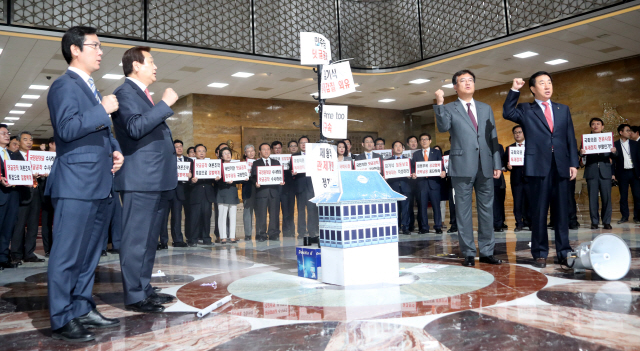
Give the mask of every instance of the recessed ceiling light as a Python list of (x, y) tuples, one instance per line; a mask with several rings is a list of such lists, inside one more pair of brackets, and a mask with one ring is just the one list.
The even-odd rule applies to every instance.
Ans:
[(123, 66), (123, 63), (121, 62), (120, 61), (119, 66)]
[(218, 88), (222, 88), (227, 86), (229, 84), (225, 83), (217, 83), (215, 82), (210, 84), (209, 83), (208, 87)]
[(8, 113), (13, 114), (24, 114), (25, 112), (26, 111), (12, 110)]
[(32, 85), (28, 88), (30, 89), (39, 90), (47, 90), (48, 88), (48, 86), (44, 85)]
[(387, 98), (388, 99), (383, 99), (377, 101), (379, 102), (386, 103), (395, 101), (395, 99), (391, 99)]
[(453, 88), (454, 85), (450, 83), (450, 84), (443, 85), (442, 87), (447, 88)]
[(18, 120), (21, 118), (17, 117), (5, 117), (5, 120)]
[(545, 62), (547, 64), (552, 65), (556, 65), (568, 62), (567, 60), (561, 59), (556, 59), (554, 60), (553, 60)]
[(254, 75), (253, 73), (242, 72), (238, 72), (231, 75), (234, 77), (238, 77), (245, 78), (250, 77)]
[(107, 79), (111, 79), (116, 80), (120, 79), (124, 77), (124, 75), (114, 74), (106, 74), (101, 78)]
[(3, 51), (3, 49), (0, 49), (0, 55)]
[(312, 96), (318, 96), (318, 92), (316, 92), (314, 93), (309, 94)]
[(531, 51), (527, 51), (517, 54), (513, 55), (514, 57), (521, 58), (526, 58), (539, 55), (536, 53)]
[(416, 79), (411, 81), (408, 83), (415, 84), (421, 84), (431, 81), (428, 79)]
[(7, 122), (3, 124), (7, 125), (14, 125), (14, 123), (9, 122)]
[(150, 92), (150, 95), (154, 95), (154, 92)]
[(37, 99), (41, 96), (39, 95), (24, 95), (20, 98), (25, 99)]
[(631, 77), (626, 77), (624, 78), (617, 79), (617, 81), (622, 82), (632, 81), (635, 79)]
[(15, 106), (18, 107), (31, 107), (32, 105), (33, 104), (25, 103), (16, 103)]

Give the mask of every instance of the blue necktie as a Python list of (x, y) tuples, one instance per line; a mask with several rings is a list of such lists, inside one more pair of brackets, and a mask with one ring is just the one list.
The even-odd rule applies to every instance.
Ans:
[(99, 103), (101, 103), (97, 90), (94, 83), (93, 79), (90, 77), (88, 80), (89, 86), (94, 95), (94, 96), (98, 102)]

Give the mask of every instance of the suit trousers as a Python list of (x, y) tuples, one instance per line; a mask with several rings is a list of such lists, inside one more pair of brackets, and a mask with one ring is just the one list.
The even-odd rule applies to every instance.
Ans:
[(531, 193), (537, 196), (532, 196), (531, 203), (532, 216), (531, 228), (532, 232), (531, 239), (531, 252), (534, 259), (541, 258), (548, 258), (549, 244), (547, 225), (547, 214), (550, 208), (554, 226), (556, 251), (558, 259), (566, 258), (567, 254), (571, 249), (568, 236), (569, 218), (569, 209), (570, 205), (568, 188), (569, 184), (569, 178), (560, 177), (558, 173), (554, 157), (553, 156), (549, 174), (544, 177), (528, 177)]
[(290, 237), (294, 237), (295, 235), (294, 213), (295, 207), (295, 193), (292, 189), (289, 191), (284, 191), (284, 188), (280, 195), (280, 205), (282, 213), (282, 228), (283, 236)]
[[(160, 237), (160, 241), (163, 245), (168, 243), (168, 228), (169, 214), (171, 219), (171, 232), (172, 242), (175, 243), (184, 242), (182, 230), (182, 210), (184, 205), (185, 211), (185, 221), (187, 221), (188, 216), (185, 202), (179, 200), (175, 194), (175, 190), (172, 190), (173, 194), (169, 200), (169, 210), (163, 224)], [(185, 224), (185, 232), (188, 232)]]
[[(260, 197), (256, 196), (256, 205), (255, 209), (256, 219), (256, 237), (266, 237), (275, 238), (280, 234), (279, 225), (279, 196), (274, 197), (270, 193), (269, 195)], [(267, 212), (269, 216), (268, 229), (267, 226)]]
[(633, 169), (624, 169), (617, 178), (618, 182), (620, 195), (620, 211), (623, 219), (629, 219), (628, 193), (629, 185), (631, 188), (634, 204), (634, 220), (640, 219), (640, 179), (637, 178)]
[(112, 208), (112, 216), (109, 224), (105, 228), (105, 234), (104, 239), (103, 250), (107, 250), (109, 241), (112, 245), (112, 249), (120, 251), (122, 236), (122, 205), (119, 197), (115, 197), (115, 201), (111, 204)]
[(474, 188), (476, 193), (476, 203), (478, 219), (478, 241), (480, 256), (484, 257), (493, 255), (495, 244), (493, 226), (493, 209), (494, 193), (493, 178), (486, 178), (482, 172), (481, 164), (479, 161), (477, 171), (475, 177), (451, 177), (453, 186), (455, 191), (456, 213), (460, 250), (461, 254), (465, 257), (471, 256), (475, 257), (477, 253), (474, 238), (473, 230), (472, 207), (472, 195)]
[(505, 225), (505, 205), (506, 189), (494, 186), (494, 191), (493, 214), (493, 225), (495, 229), (502, 228), (503, 223)]
[(251, 238), (253, 230), (253, 218), (255, 211), (255, 194), (253, 196), (247, 199), (243, 199), (243, 222), (244, 228), (245, 238)]
[(10, 252), (10, 244), (12, 239), (13, 233), (19, 210), (19, 194), (16, 190), (8, 192), (6, 202), (2, 205), (0, 205), (0, 263), (11, 261)]
[(426, 184), (426, 179), (420, 186), (420, 200), (419, 202), (421, 209), (420, 213), (421, 217), (421, 223), (422, 227), (420, 227), (420, 231), (429, 231), (428, 212), (428, 206), (429, 202), (431, 202), (434, 220), (434, 229), (441, 229), (442, 225), (441, 215), (440, 208), (440, 189), (430, 189), (428, 184)]
[(611, 197), (612, 183), (612, 179), (604, 179), (599, 175), (596, 179), (587, 179), (587, 185), (589, 197), (589, 206), (591, 222), (593, 224), (599, 224), (599, 197), (602, 204), (602, 224), (610, 224), (611, 220), (612, 210)]
[(153, 293), (150, 283), (156, 251), (158, 238), (165, 216), (168, 210), (168, 200), (170, 196), (170, 191), (139, 192), (135, 191), (124, 191), (121, 193), (123, 206), (123, 232), (120, 250), (120, 259), (123, 283), (124, 299), (126, 305), (136, 303), (143, 300)]
[[(36, 241), (38, 232), (40, 211), (41, 207), (41, 200), (39, 194), (33, 193), (31, 202), (28, 204), (19, 206), (18, 215), (11, 242), (11, 254), (14, 260), (25, 259), (35, 257), (34, 253), (36, 245)], [(33, 192), (39, 192), (39, 189), (29, 189)]]
[(516, 223), (516, 227), (530, 226), (531, 220), (530, 211), (530, 207), (529, 202), (531, 198), (528, 183), (521, 183), (517, 184), (511, 184), (512, 195), (513, 199), (514, 207), (513, 212), (515, 217)]
[(450, 220), (451, 228), (455, 229), (457, 228), (456, 207), (454, 198), (454, 194), (453, 187), (449, 187), (449, 204)]
[(52, 243), (53, 221), (54, 211), (50, 196), (45, 196), (41, 206), (41, 231), (43, 246), (45, 253), (49, 253), (51, 249)]
[(298, 235), (314, 237), (318, 236), (319, 230), (319, 223), (318, 210), (317, 205), (309, 201), (313, 197), (310, 192), (304, 191), (296, 194), (297, 207), (298, 211)]
[(58, 198), (53, 200), (55, 211), (53, 229), (53, 242), (48, 263), (48, 295), (51, 329), (55, 330), (64, 326), (72, 319), (84, 315), (96, 307), (92, 294), (96, 267), (99, 261), (106, 227), (111, 216), (112, 202), (117, 200), (112, 196), (101, 200), (83, 200)]
[[(407, 200), (409, 207), (409, 225), (408, 229), (412, 232), (415, 228), (415, 224), (416, 218), (418, 222), (418, 228), (422, 228), (422, 210), (420, 204), (420, 188), (416, 181), (410, 181), (411, 187), (411, 193), (407, 196)], [(416, 204), (418, 209), (417, 217), (414, 212)]]
[(208, 244), (212, 243), (210, 234), (211, 230), (212, 203), (205, 200), (203, 202), (194, 204), (195, 203), (190, 204), (190, 220), (191, 232), (188, 239), (188, 243), (197, 243), (199, 239), (203, 238), (203, 243)]

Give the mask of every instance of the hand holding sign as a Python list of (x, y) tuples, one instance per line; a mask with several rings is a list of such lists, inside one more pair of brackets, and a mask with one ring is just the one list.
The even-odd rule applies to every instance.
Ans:
[[(613, 144), (613, 136), (611, 132), (603, 133), (583, 134), (582, 139), (582, 147), (581, 153), (584, 155), (586, 154), (590, 154), (607, 153), (612, 152)], [(585, 153), (582, 153), (583, 149)]]

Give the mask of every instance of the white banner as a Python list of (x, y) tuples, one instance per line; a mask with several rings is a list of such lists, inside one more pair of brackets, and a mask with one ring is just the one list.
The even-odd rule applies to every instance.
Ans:
[(415, 166), (416, 168), (416, 177), (430, 177), (437, 176), (439, 177), (442, 171), (442, 163), (439, 161), (427, 161), (423, 162), (416, 162)]
[(511, 166), (524, 166), (524, 157), (525, 147), (509, 147), (509, 162)]
[(177, 162), (178, 181), (188, 181), (189, 179), (190, 166), (190, 162)]
[(442, 159), (444, 164), (445, 172), (448, 173), (449, 173), (449, 155), (445, 155), (441, 157), (443, 158)]
[(241, 181), (248, 180), (249, 175), (247, 163), (237, 162), (233, 163), (229, 163), (222, 163), (223, 171), (223, 179), (225, 182), (232, 181)]
[(385, 149), (381, 150), (372, 150), (373, 153), (378, 154), (382, 156), (383, 160), (389, 158), (393, 155), (393, 153), (391, 149)]
[(613, 136), (611, 131), (606, 133), (583, 134), (582, 139), (582, 147), (585, 151), (585, 154), (589, 154), (608, 153), (613, 146)]
[(212, 159), (202, 160), (196, 159), (194, 162), (194, 177), (200, 179), (214, 179), (218, 178), (222, 176), (221, 165), (221, 160), (210, 160)]
[(290, 170), (291, 154), (271, 154), (269, 157), (279, 161), (285, 171), (286, 171)]
[(417, 151), (419, 150), (406, 150), (404, 151), (403, 152), (403, 156), (407, 157), (411, 159), (413, 158), (413, 154)]
[(330, 65), (323, 65), (322, 70), (320, 99), (329, 99), (345, 95), (350, 93), (355, 92), (355, 83), (354, 83), (349, 63), (350, 62), (346, 61)]
[(331, 54), (330, 41), (320, 34), (311, 32), (300, 32), (300, 56), (302, 65), (321, 65), (328, 64), (331, 59)]
[(378, 158), (374, 158), (370, 159), (360, 160), (355, 160), (354, 162), (354, 166), (355, 170), (372, 170), (380, 172), (380, 159)]
[(54, 161), (56, 157), (56, 152), (42, 151), (27, 151), (27, 159), (31, 164), (31, 169), (34, 174), (49, 174)]
[(338, 170), (352, 170), (353, 168), (353, 166), (352, 161), (338, 161)]
[(305, 163), (306, 165), (305, 159), (306, 155), (296, 155), (291, 157), (291, 159), (293, 171), (297, 173), (306, 173), (306, 172)]
[(5, 168), (5, 173), (7, 181), (9, 185), (22, 185), (33, 186), (34, 184), (30, 161), (4, 160)]
[(347, 126), (348, 106), (324, 105), (322, 109), (322, 133), (326, 138), (337, 139), (347, 139)]
[(252, 167), (253, 163), (255, 160), (256, 159), (246, 159), (247, 164), (248, 168), (248, 173), (251, 174)]
[(328, 143), (306, 143), (305, 167), (307, 176), (315, 176), (328, 177), (337, 176), (336, 169), (337, 171), (337, 155), (333, 148)]
[(283, 173), (284, 171), (282, 166), (257, 166), (257, 183), (260, 185), (277, 185), (281, 184), (284, 180)]
[(407, 177), (411, 176), (411, 170), (410, 159), (406, 158), (402, 159), (384, 160), (383, 167), (384, 178), (387, 179), (396, 178)]

